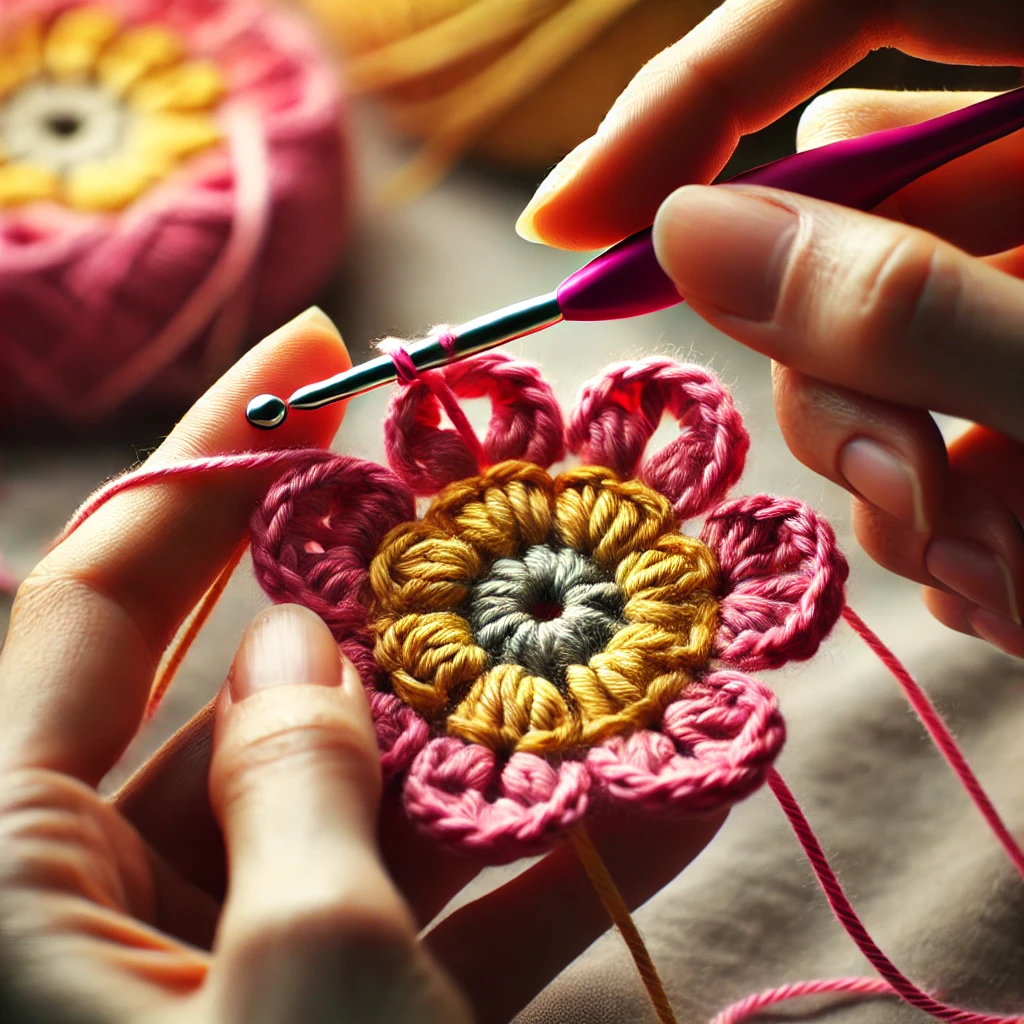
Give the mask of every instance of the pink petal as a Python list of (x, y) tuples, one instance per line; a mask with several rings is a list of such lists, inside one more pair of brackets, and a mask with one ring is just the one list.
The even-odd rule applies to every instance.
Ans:
[(589, 805), (590, 775), (585, 765), (574, 760), (555, 765), (532, 754), (516, 753), (504, 764), (490, 749), (449, 736), (431, 740), (414, 761), (404, 784), (405, 810), (430, 836), (466, 851), (484, 852), (492, 862), (509, 860), (548, 849), (566, 828), (583, 817)]
[[(571, 451), (580, 453), (585, 463), (610, 467), (623, 479), (636, 476), (671, 500), (680, 522), (703, 513), (723, 498), (742, 472), (750, 440), (729, 393), (710, 372), (699, 366), (681, 364), (665, 357), (650, 357), (642, 360), (617, 364), (584, 386), (577, 404), (570, 417), (566, 440)], [(647, 445), (666, 411), (680, 424), (681, 435), (640, 464)]]
[(416, 711), (392, 694), (372, 689), (368, 694), (380, 752), (383, 777), (386, 782), (407, 768), (430, 738), (430, 731), (426, 722)]
[[(564, 430), (561, 412), (553, 392), (536, 367), (499, 352), (487, 352), (422, 374), (409, 385), (399, 389), (391, 401), (384, 424), (386, 451), (390, 467), (419, 495), (432, 495), (450, 482), (478, 474), (489, 465), (512, 459), (527, 461), (546, 469), (564, 455)], [(490, 398), (492, 413), (486, 436), (481, 443), (461, 409), (459, 399)], [(455, 429), (440, 427), (442, 411), (447, 414)]]
[(372, 643), (367, 630), (368, 567), (383, 536), (395, 525), (415, 518), (414, 498), (408, 489), (386, 468), (361, 459), (337, 456), (289, 471), (272, 486), (251, 519), (251, 549), (255, 576), (269, 597), (277, 602), (295, 602), (310, 608), (324, 619), (341, 647), (359, 671), (367, 686), (380, 674), (372, 655)]
[(730, 669), (714, 673), (695, 685), (665, 709), (661, 733), (646, 730), (613, 738), (588, 753), (587, 764), (610, 798), (646, 812), (706, 813), (737, 801), (757, 790), (784, 742), (785, 732), (774, 694), (761, 683)]
[(825, 519), (800, 501), (760, 495), (727, 502), (707, 517), (701, 536), (717, 555), (722, 573), (722, 598), (715, 653), (723, 660), (746, 670), (777, 668), (789, 661), (811, 658), (834, 625), (844, 605), (848, 564), (836, 545), (835, 533)]

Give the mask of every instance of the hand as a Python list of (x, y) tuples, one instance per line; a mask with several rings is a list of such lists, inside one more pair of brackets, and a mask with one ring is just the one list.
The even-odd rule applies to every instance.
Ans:
[[(723, 331), (772, 358), (776, 414), (790, 449), (806, 465), (851, 491), (856, 535), (867, 552), (884, 567), (924, 585), (926, 605), (941, 622), (1024, 658), (1024, 330), (1024, 132), (993, 143), (905, 187), (872, 216), (773, 190), (742, 186), (701, 187), (721, 169), (741, 135), (762, 128), (875, 47), (893, 45), (928, 60), (1024, 65), (1024, 7), (1016, 0), (907, 0), (903, 3), (822, 4), (808, 0), (729, 0), (690, 34), (646, 65), (618, 100), (597, 132), (554, 169), (518, 222), (522, 235), (552, 244), (587, 249), (609, 244), (654, 221), (657, 258), (698, 314)], [(797, 135), (800, 149), (928, 118), (984, 98), (980, 95), (837, 90), (809, 104)], [(947, 446), (928, 411), (953, 414), (977, 424)]]
[[(95, 788), (136, 733), (159, 659), (187, 613), (238, 546), (253, 508), (272, 479), (267, 474), (232, 472), (127, 490), (106, 504), (45, 558), (18, 592), (0, 667), (0, 997), (3, 1020), (175, 1021), (262, 1024), (345, 1020), (450, 1024), (506, 1021), (609, 925), (570, 848), (560, 848), (497, 890), (446, 917), (422, 943), (415, 936), (481, 868), (414, 835), (394, 792), (381, 798), (376, 746), (363, 689), (319, 618), (292, 605), (262, 613), (247, 631), (219, 699), (198, 714), (109, 802)], [(327, 445), (342, 419), (339, 405), (293, 417), (273, 435), (252, 431), (241, 413), (253, 393), (283, 393), (351, 364), (331, 322), (315, 310), (270, 336), (204, 396), (151, 458), (150, 466), (255, 446)], [(648, 899), (702, 849), (725, 815), (674, 824), (611, 817), (593, 826), (594, 837), (632, 907)], [(5, 1014), (4, 996), (18, 1007)]]

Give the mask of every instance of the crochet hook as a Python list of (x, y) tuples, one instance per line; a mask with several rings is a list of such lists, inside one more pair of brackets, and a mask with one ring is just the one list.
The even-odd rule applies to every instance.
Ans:
[[(728, 183), (754, 184), (772, 187), (868, 211), (898, 190), (931, 170), (987, 143), (1024, 128), (1024, 87), (914, 125), (884, 130), (781, 158), (728, 179)], [(405, 350), (415, 370), (435, 368), (562, 322), (619, 319), (656, 311), (684, 301), (655, 258), (651, 228), (646, 228), (611, 247), (564, 280), (554, 292), (513, 305), (410, 344)], [(299, 388), (285, 401), (273, 395), (260, 395), (249, 402), (245, 415), (252, 426), (270, 430), (284, 421), (290, 409), (313, 409), (364, 393), (391, 382), (399, 376), (392, 356), (384, 354), (328, 379)]]

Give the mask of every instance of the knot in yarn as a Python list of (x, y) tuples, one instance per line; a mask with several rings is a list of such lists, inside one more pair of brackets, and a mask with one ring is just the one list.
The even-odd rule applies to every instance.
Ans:
[(643, 727), (684, 690), (708, 659), (717, 618), (717, 561), (704, 543), (676, 532), (668, 501), (637, 481), (621, 481), (608, 470), (587, 467), (551, 478), (535, 465), (505, 461), (479, 477), (456, 482), (440, 493), (421, 522), (402, 524), (385, 537), (369, 569), (378, 617), (372, 625), (377, 663), (388, 674), (394, 693), (443, 731), (500, 752), (552, 753), (588, 746), (602, 737)]

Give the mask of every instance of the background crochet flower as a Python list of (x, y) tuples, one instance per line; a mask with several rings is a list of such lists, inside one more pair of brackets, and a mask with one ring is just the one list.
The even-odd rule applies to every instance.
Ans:
[[(828, 524), (802, 503), (765, 496), (724, 500), (742, 470), (749, 441), (730, 396), (709, 371), (658, 357), (615, 365), (584, 387), (565, 427), (551, 388), (534, 368), (500, 353), (490, 353), (421, 375), (396, 393), (384, 425), (391, 471), (361, 460), (329, 455), (281, 477), (253, 518), (253, 556), (258, 578), (272, 598), (300, 601), (322, 614), (369, 689), (386, 775), (400, 780), (408, 815), (439, 840), (502, 860), (545, 849), (595, 805), (612, 801), (660, 813), (701, 813), (739, 799), (760, 786), (783, 742), (784, 728), (772, 691), (745, 673), (812, 655), (841, 612), (847, 567)], [(494, 412), (485, 438), (478, 440), (457, 405), (460, 398), (489, 395)], [(666, 410), (682, 428), (676, 440), (645, 459), (645, 449)], [(553, 476), (546, 471), (570, 449), (584, 464)], [(415, 518), (414, 493), (434, 497), (422, 518)], [(684, 522), (704, 515), (699, 537), (681, 531)], [(455, 426), (441, 427), (442, 409)]]

